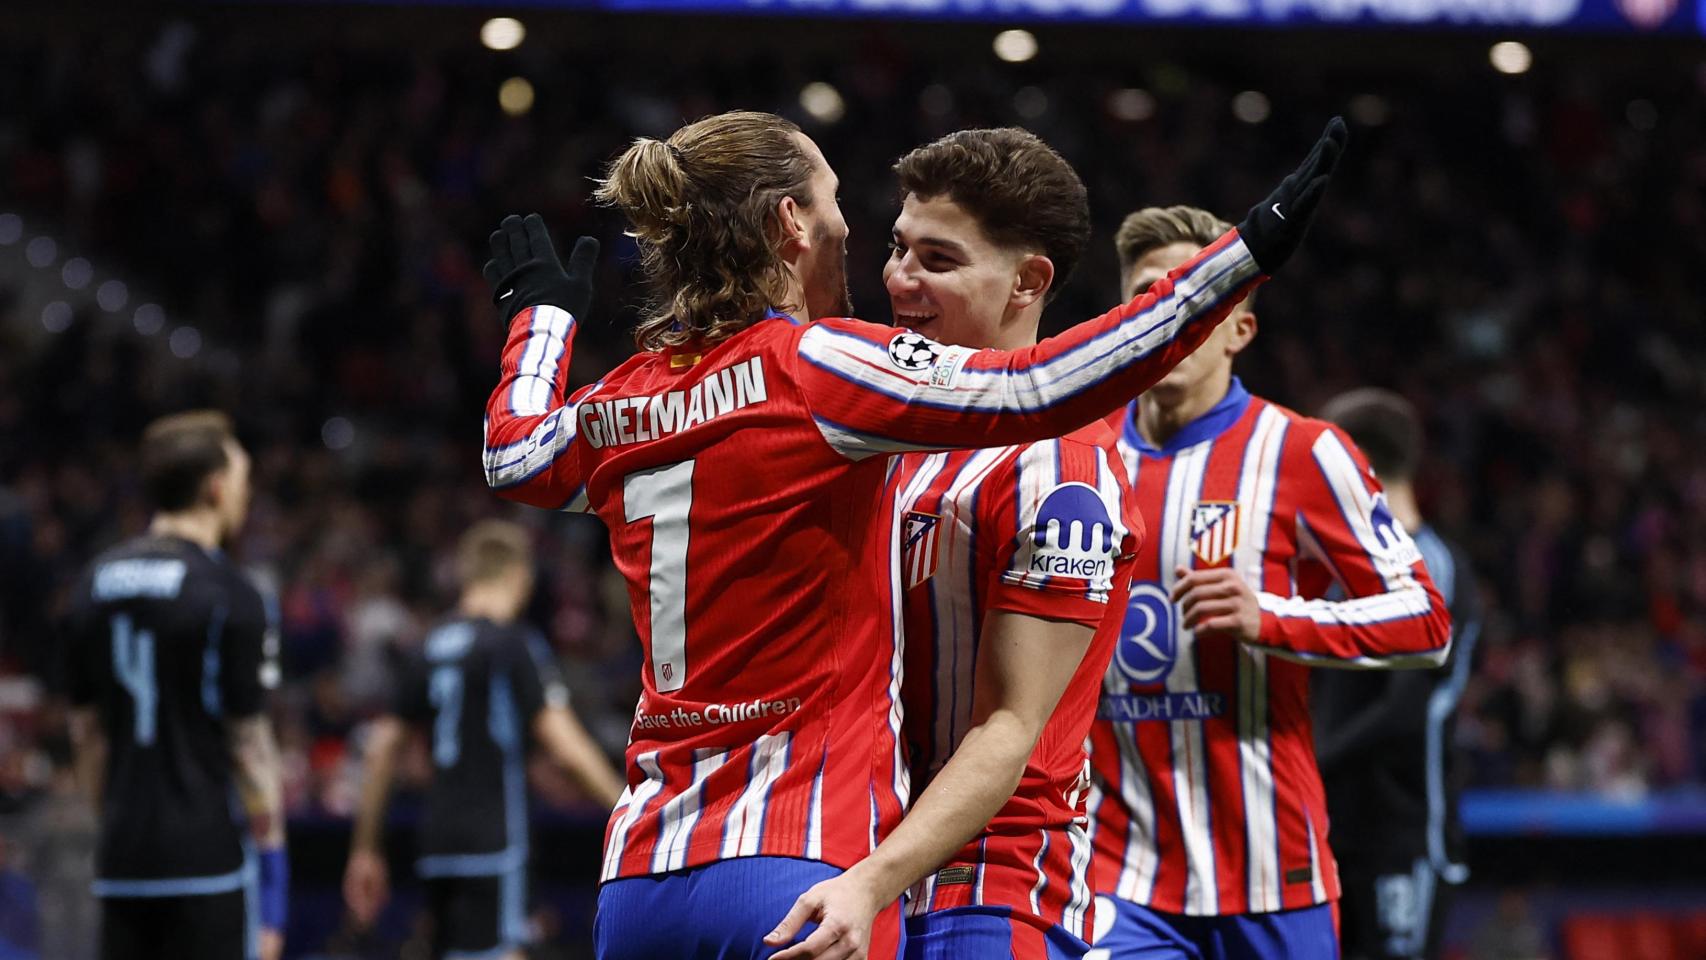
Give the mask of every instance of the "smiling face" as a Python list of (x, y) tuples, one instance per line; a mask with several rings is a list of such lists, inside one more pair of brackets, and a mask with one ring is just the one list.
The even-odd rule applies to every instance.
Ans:
[(1012, 348), (1034, 342), (1043, 300), (1053, 278), (1053, 263), (1037, 252), (1005, 247), (992, 241), (971, 213), (944, 195), (926, 199), (908, 193), (894, 226), (891, 253), (884, 267), (884, 282), (890, 297), (894, 322), (944, 343), (976, 348), (989, 347)]

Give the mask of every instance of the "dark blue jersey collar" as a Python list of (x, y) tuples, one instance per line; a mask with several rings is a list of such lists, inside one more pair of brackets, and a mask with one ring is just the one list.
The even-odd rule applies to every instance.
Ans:
[(1133, 400), (1127, 407), (1123, 427), (1126, 442), (1145, 456), (1155, 457), (1170, 456), (1182, 450), (1219, 435), (1237, 422), (1247, 409), (1253, 398), (1235, 375), (1226, 394), (1213, 408), (1183, 427), (1160, 448), (1151, 445), (1141, 434), (1136, 425), (1140, 400)]

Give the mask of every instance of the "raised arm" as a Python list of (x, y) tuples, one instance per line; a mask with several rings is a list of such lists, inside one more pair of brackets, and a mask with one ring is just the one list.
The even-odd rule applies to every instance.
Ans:
[(1346, 139), (1343, 122), (1335, 118), (1301, 166), (1235, 228), (1129, 303), (1031, 347), (1013, 351), (981, 350), (941, 345), (918, 334), (849, 320), (820, 322), (804, 331), (799, 341), (800, 380), (824, 438), (850, 459), (910, 450), (997, 446), (1056, 437), (1106, 414), (1155, 383), (1195, 349), (1243, 298), (1288, 258), (1302, 238)]
[(494, 301), (507, 317), (509, 330), (501, 361), (500, 379), (487, 403), (484, 431), (484, 468), (488, 484), (502, 497), (550, 509), (585, 510), (584, 481), (569, 450), (577, 429), (577, 402), (591, 387), (570, 396), (567, 387), (574, 331), (592, 301), (591, 277), (599, 246), (595, 239), (582, 236), (572, 252), (567, 272), (560, 265), (541, 217), (532, 214), (526, 218), (508, 217), (490, 239), (493, 259), (483, 269), (494, 290)]

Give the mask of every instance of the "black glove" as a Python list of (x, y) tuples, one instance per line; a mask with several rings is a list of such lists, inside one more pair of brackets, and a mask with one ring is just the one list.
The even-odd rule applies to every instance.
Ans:
[(1341, 117), (1333, 117), (1311, 152), (1295, 172), (1285, 178), (1269, 196), (1250, 211), (1237, 228), (1261, 271), (1272, 276), (1298, 248), (1308, 228), (1348, 138), (1347, 126)]
[(583, 236), (578, 239), (571, 255), (567, 272), (561, 265), (542, 219), (537, 213), (525, 217), (507, 216), (489, 237), (492, 259), (485, 264), (482, 272), (493, 288), (493, 303), (503, 308), (506, 324), (527, 306), (550, 305), (565, 310), (579, 323), (590, 308), (593, 292), (593, 272), (600, 246), (598, 239)]

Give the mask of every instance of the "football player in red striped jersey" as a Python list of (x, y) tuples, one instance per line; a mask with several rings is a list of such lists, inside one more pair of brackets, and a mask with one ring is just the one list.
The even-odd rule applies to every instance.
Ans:
[[(1108, 424), (1099, 421), (1057, 439), (981, 450), (904, 454), (892, 466), (888, 488), (901, 521), (905, 652), (904, 734), (918, 800), (894, 833), (866, 860), (805, 894), (779, 930), (779, 943), (807, 917), (861, 923), (908, 888), (905, 955), (911, 960), (1081, 957), (1093, 904), (1083, 803), (1088, 771), (1085, 747), (1101, 680), (1122, 622), (1132, 559), (1142, 532)], [(1090, 240), (1090, 216), (1085, 187), (1067, 162), (1030, 132), (1010, 129), (960, 131), (914, 150), (895, 165), (903, 201), (884, 274), (896, 323), (949, 345), (1016, 349), (1036, 343), (1043, 308), (1068, 278)], [(820, 956), (810, 937), (775, 960)]]
[[(1089, 802), (1098, 899), (1093, 958), (1165, 956), (1218, 960), (1338, 957), (1333, 907), (1340, 886), (1328, 842), (1325, 798), (1314, 758), (1308, 699), (1309, 667), (1374, 668), (1429, 667), (1445, 661), (1451, 621), (1416, 546), (1392, 514), (1363, 456), (1341, 429), (1252, 396), (1232, 373), (1233, 359), (1254, 337), (1257, 319), (1245, 304), (1189, 357), (1116, 418), (1121, 456), (1152, 535), (1140, 549), (1124, 629), (1106, 676), (1091, 745), (1093, 784)], [(1212, 240), (1225, 223), (1196, 208), (1143, 209), (1127, 218), (1116, 240), (1125, 292), (1137, 295)]]
[[(769, 956), (763, 937), (803, 891), (861, 861), (898, 821), (910, 791), (900, 743), (899, 549), (883, 494), (889, 453), (1020, 443), (1060, 435), (1091, 421), (1162, 376), (1299, 244), (1344, 142), (1343, 123), (1335, 120), (1302, 167), (1235, 229), (1136, 301), (1026, 349), (976, 351), (848, 318), (842, 262), (846, 229), (835, 198), (838, 179), (814, 143), (781, 117), (737, 111), (688, 124), (664, 141), (639, 140), (614, 163), (598, 195), (627, 214), (655, 300), (638, 331), (641, 352), (589, 387), (567, 390), (572, 335), (589, 303), (593, 241), (582, 242), (564, 271), (538, 218), (510, 218), (494, 236), (487, 274), (510, 325), (499, 383), (486, 408), (487, 481), (503, 496), (546, 508), (596, 513), (608, 524), (647, 664), (627, 757), (628, 784), (607, 831), (595, 949), (602, 958)], [(901, 936), (897, 904), (870, 930), (832, 930), (840, 952), (894, 956)]]

